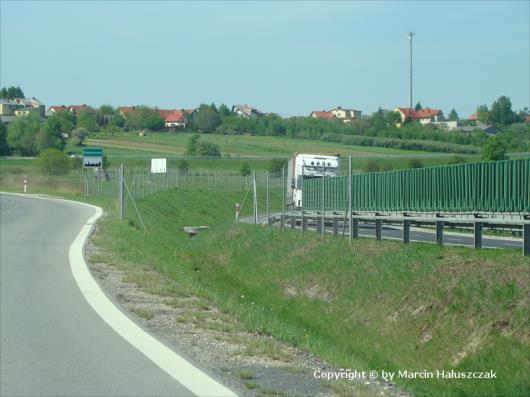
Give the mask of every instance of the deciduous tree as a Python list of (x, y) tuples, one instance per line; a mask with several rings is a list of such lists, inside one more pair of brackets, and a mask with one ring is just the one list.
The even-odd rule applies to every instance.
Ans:
[(505, 146), (501, 140), (496, 136), (490, 138), (486, 143), (483, 148), (482, 153), (482, 159), (486, 161), (493, 161), (504, 160), (508, 159), (507, 155), (507, 151)]
[(37, 153), (36, 140), (37, 134), (41, 127), (40, 117), (35, 114), (29, 114), (28, 116), (16, 118), (8, 127), (7, 142), (11, 150), (21, 155), (33, 155)]
[(516, 113), (512, 110), (510, 98), (504, 96), (500, 96), (497, 100), (493, 102), (489, 114), (489, 121), (493, 124), (497, 126), (503, 126), (511, 124), (517, 121), (517, 117)]

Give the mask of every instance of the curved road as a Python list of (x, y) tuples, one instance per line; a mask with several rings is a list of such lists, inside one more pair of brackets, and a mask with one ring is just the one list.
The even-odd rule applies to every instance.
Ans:
[(31, 395), (54, 396), (187, 396), (195, 395), (115, 332), (90, 306), (75, 281), (69, 264), (69, 249), (74, 239), (88, 220), (95, 212), (94, 208), (70, 202), (0, 194), (0, 396), (27, 396)]

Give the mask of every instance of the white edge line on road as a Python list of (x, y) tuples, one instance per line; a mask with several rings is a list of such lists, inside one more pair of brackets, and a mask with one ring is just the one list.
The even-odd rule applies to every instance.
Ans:
[(100, 317), (122, 337), (169, 375), (197, 396), (212, 397), (237, 396), (235, 393), (216, 381), (149, 334), (136, 324), (116, 307), (106, 296), (92, 276), (84, 259), (84, 245), (90, 234), (95, 223), (101, 216), (103, 212), (100, 207), (70, 200), (15, 194), (20, 196), (68, 202), (88, 206), (96, 210), (96, 214), (87, 220), (71, 245), (69, 251), (69, 258), (71, 270), (75, 280), (83, 296)]

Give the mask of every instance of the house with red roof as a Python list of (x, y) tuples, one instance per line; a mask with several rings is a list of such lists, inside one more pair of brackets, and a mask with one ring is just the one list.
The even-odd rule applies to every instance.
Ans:
[(310, 117), (311, 117), (324, 120), (333, 120), (337, 118), (330, 112), (326, 111), (322, 110), (324, 111), (314, 111), (310, 113)]
[(94, 109), (84, 104), (82, 105), (70, 105), (69, 109), (68, 109), (71, 113), (76, 114), (80, 113), (81, 111), (94, 112)]
[[(156, 108), (152, 110), (157, 112), (164, 120), (165, 127), (170, 131), (176, 131), (177, 129), (186, 128), (189, 122), (193, 120), (196, 112), (196, 108), (186, 109), (160, 109)], [(130, 113), (138, 109), (138, 106), (126, 107), (128, 106), (123, 106), (117, 108), (121, 115), (126, 118)]]
[(135, 106), (122, 106), (117, 108), (118, 112), (119, 110), (120, 115), (126, 118), (129, 113), (137, 109), (139, 107)]
[(418, 122), (423, 125), (427, 124), (436, 123), (443, 120), (443, 112), (438, 109), (424, 108), (417, 111), (411, 108), (397, 108), (393, 111), (398, 112), (401, 117), (402, 122), (398, 127), (407, 121), (414, 121)]
[(50, 113), (52, 113), (56, 114), (62, 112), (68, 111), (69, 108), (67, 106), (63, 105), (59, 106), (50, 106), (48, 110), (49, 110)]
[(50, 106), (48, 110), (50, 111), (48, 112), (55, 114), (67, 111), (74, 114), (74, 115), (77, 114), (82, 111), (88, 111), (93, 113), (94, 109), (84, 104), (82, 105), (73, 105), (67, 106), (63, 105), (57, 106)]
[(350, 122), (355, 119), (359, 119), (361, 116), (361, 111), (352, 109), (345, 109), (339, 106), (339, 107), (333, 109), (329, 111), (314, 111), (310, 113), (310, 117), (326, 120), (339, 120), (346, 123)]

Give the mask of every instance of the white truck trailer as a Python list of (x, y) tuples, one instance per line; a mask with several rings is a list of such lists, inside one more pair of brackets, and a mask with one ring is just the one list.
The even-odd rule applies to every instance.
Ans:
[(340, 167), (339, 156), (331, 156), (312, 154), (294, 154), (289, 160), (287, 170), (287, 203), (289, 207), (293, 209), (302, 207), (302, 175), (305, 180), (312, 178), (321, 178), (325, 175), (327, 177), (332, 177), (339, 176)]

